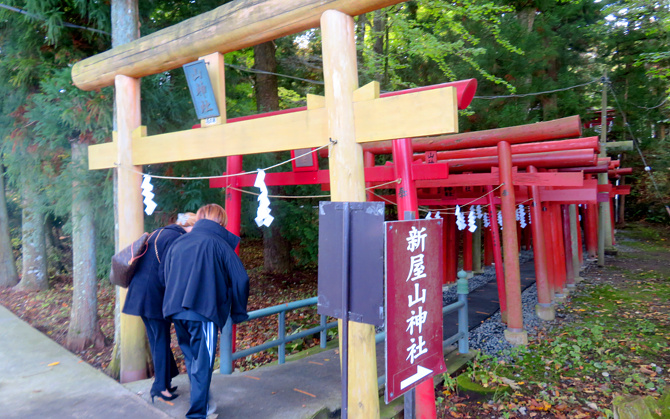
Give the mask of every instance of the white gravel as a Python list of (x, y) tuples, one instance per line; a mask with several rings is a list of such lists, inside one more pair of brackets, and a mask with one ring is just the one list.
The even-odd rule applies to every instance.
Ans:
[[(471, 348), (490, 355), (499, 355), (507, 349), (514, 347), (504, 339), (504, 332), (507, 327), (501, 320), (501, 311), (496, 311), (491, 317), (475, 328), (470, 331), (469, 343)], [(523, 316), (524, 328), (528, 333), (529, 337), (536, 335), (539, 328), (544, 322), (535, 315), (535, 307), (537, 303), (537, 292), (536, 287), (534, 283), (522, 293)], [(495, 268), (491, 266), (485, 269), (484, 273), (475, 276), (469, 280), (469, 290), (472, 291), (495, 279)], [(445, 306), (457, 300), (455, 285), (443, 291), (443, 298)], [(521, 251), (520, 256), (520, 264), (533, 261), (533, 251)]]

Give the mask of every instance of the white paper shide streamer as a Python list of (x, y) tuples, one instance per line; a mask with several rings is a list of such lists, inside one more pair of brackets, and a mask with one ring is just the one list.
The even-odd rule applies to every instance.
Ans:
[(483, 221), (483, 225), (486, 229), (487, 228), (490, 226), (490, 221), (488, 213), (483, 213), (482, 215)]
[(456, 223), (459, 230), (463, 230), (466, 228), (466, 224), (465, 220), (464, 215), (461, 210), (459, 205), (456, 205), (455, 213), (456, 217)]
[(475, 212), (477, 219), (482, 219), (483, 215), (484, 215), (481, 208), (481, 205), (477, 205), (475, 208)]
[(497, 218), (500, 229), (504, 228), (503, 227), (502, 215), (501, 211), (498, 211), (497, 214)]
[(476, 220), (476, 216), (475, 211), (471, 208), (468, 214), (468, 229), (471, 233), (475, 231), (477, 229)]
[(517, 208), (517, 215), (520, 227), (524, 229), (527, 225), (527, 224), (525, 220), (525, 208), (523, 205), (519, 204)]
[(156, 196), (152, 191), (154, 186), (150, 183), (151, 181), (151, 176), (147, 175), (143, 175), (143, 181), (141, 185), (142, 191), (141, 195), (145, 197), (143, 201), (145, 205), (145, 213), (150, 216), (158, 205), (152, 199)]
[(259, 205), (257, 211), (257, 217), (254, 219), (258, 227), (263, 226), (269, 227), (274, 219), (274, 217), (270, 215), (270, 204), (267, 187), (265, 183), (265, 170), (259, 169), (254, 185), (256, 187), (260, 189), (260, 194), (258, 198)]

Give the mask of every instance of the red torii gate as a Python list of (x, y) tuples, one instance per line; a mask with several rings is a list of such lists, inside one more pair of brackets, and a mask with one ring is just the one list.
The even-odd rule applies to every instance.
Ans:
[[(377, 166), (370, 165), (375, 160), (368, 158), (375, 152), (386, 152), (386, 142), (382, 142), (380, 147), (371, 149), (366, 155), (367, 166), (365, 170), (366, 182), (372, 186), (399, 179), (401, 183), (396, 186), (397, 196), (404, 198), (398, 200), (400, 218), (406, 210), (415, 211), (418, 206), (416, 187), (435, 187), (430, 182), (445, 182), (462, 185), (472, 185), (476, 178), (476, 184), (485, 185), (499, 185), (500, 175), (477, 176), (483, 174), (449, 175), (450, 162), (459, 168), (468, 169), (467, 164), (490, 168), (498, 159), (475, 158), (459, 162), (455, 161), (425, 165), (413, 158), (413, 143), (419, 143), (422, 149), (459, 148), (482, 144), (495, 144), (499, 139), (499, 129), (470, 134), (478, 138), (474, 142), (461, 135), (410, 140), (404, 139), (391, 141), (391, 150), (394, 155), (395, 165)], [(534, 163), (542, 166), (542, 160), (555, 162), (557, 158), (563, 158), (566, 165), (574, 164), (589, 165), (595, 163), (594, 150), (598, 145), (591, 139), (571, 140), (554, 145), (534, 145), (515, 146), (515, 151), (529, 152), (537, 150), (564, 150), (548, 152), (538, 158), (531, 153), (527, 155), (515, 155), (514, 159), (525, 164)], [(580, 134), (579, 117), (570, 117), (556, 122), (532, 124), (530, 129), (522, 127), (524, 135), (515, 136), (515, 142), (520, 143), (539, 140), (546, 136), (551, 139)], [(320, 170), (306, 171), (295, 171), (290, 172), (272, 173), (266, 174), (266, 185), (311, 184), (328, 184), (328, 172)], [(517, 184), (524, 181), (529, 184), (576, 186), (582, 185), (583, 180), (581, 174), (544, 173), (531, 175), (510, 172)], [(253, 185), (254, 175), (211, 180), (210, 187), (223, 187), (234, 186), (227, 192), (227, 206), (230, 210), (232, 225), (235, 215), (239, 221), (239, 205), (234, 202), (241, 200), (240, 192), (234, 189)], [(471, 98), (467, 93), (469, 89), (456, 87), (459, 93), (459, 107), (465, 107)], [(234, 157), (229, 157), (228, 175), (241, 172), (241, 159), (236, 167)], [(513, 286), (514, 279), (509, 280), (512, 295), (518, 294), (518, 317), (520, 321), (520, 291), (514, 291), (518, 286), (519, 278), (516, 274), (517, 287)], [(518, 328), (511, 326), (512, 332), (524, 335), (521, 323)], [(518, 247), (515, 257), (506, 256), (507, 260), (516, 259), (516, 269), (518, 273)], [(514, 127), (502, 129), (509, 135), (520, 128)], [(456, 82), (466, 87), (471, 81)], [(589, 149), (575, 150), (574, 147), (592, 147)], [(515, 271), (512, 265), (507, 271)], [(485, 150), (486, 155), (491, 151)], [(522, 337), (520, 343), (525, 342)], [(456, 139), (449, 137), (462, 137)]]

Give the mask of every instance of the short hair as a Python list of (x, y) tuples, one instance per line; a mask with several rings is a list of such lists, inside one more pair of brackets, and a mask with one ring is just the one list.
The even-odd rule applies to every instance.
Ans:
[(179, 213), (177, 219), (176, 224), (181, 226), (184, 227), (192, 227), (195, 223), (197, 221), (196, 214), (191, 212), (187, 212), (185, 213)]
[(196, 218), (197, 220), (206, 219), (216, 222), (224, 227), (227, 225), (228, 217), (226, 212), (220, 205), (216, 204), (207, 204), (202, 207), (197, 211)]

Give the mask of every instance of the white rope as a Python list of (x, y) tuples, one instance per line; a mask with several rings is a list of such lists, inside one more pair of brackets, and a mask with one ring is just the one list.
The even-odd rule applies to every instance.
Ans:
[(253, 174), (257, 174), (260, 170), (267, 171), (283, 165), (309, 154), (314, 153), (330, 145), (329, 143), (285, 161), (263, 169), (257, 169), (252, 171), (223, 175), (207, 176), (189, 177), (185, 176), (181, 177), (153, 175), (136, 170), (133, 166), (128, 166), (114, 163), (115, 166), (138, 174), (151, 176), (153, 178), (175, 180), (203, 180), (227, 178), (238, 176)]
[(476, 99), (488, 99), (511, 98), (519, 98), (544, 94), (554, 93), (573, 89), (589, 85), (593, 83), (600, 82), (600, 79), (595, 79), (588, 82), (573, 86), (546, 91), (540, 92), (520, 94), (503, 95), (493, 96), (472, 96)]

